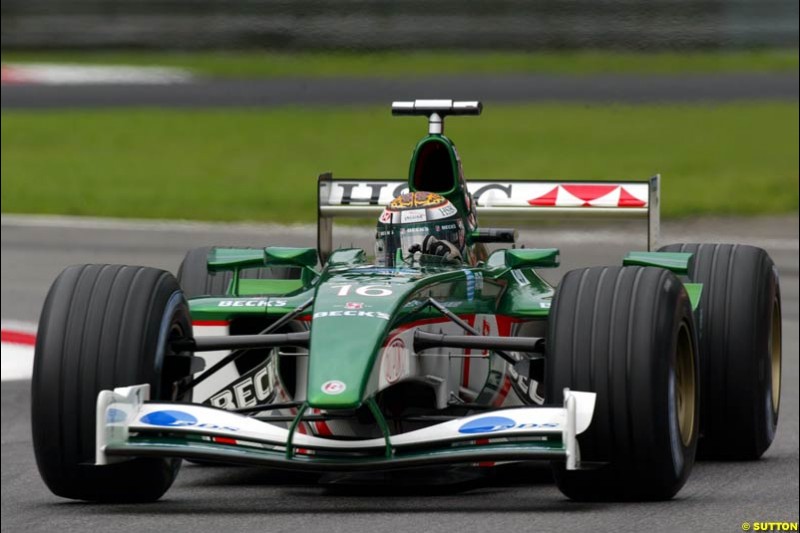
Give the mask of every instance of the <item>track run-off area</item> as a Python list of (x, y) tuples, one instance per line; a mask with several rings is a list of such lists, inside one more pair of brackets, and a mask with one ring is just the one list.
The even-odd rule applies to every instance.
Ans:
[[(160, 502), (141, 505), (100, 505), (66, 501), (52, 495), (41, 481), (34, 461), (30, 431), (30, 369), (37, 318), (49, 285), (65, 266), (81, 263), (116, 263), (149, 265), (175, 271), (187, 249), (201, 245), (250, 246), (280, 245), (315, 246), (315, 229), (311, 226), (195, 223), (3, 215), (2, 220), (2, 514), (2, 531), (312, 531), (329, 532), (376, 531), (742, 531), (744, 521), (751, 528), (758, 522), (797, 522), (798, 512), (798, 215), (744, 219), (709, 218), (664, 222), (661, 242), (733, 242), (763, 246), (779, 266), (783, 304), (783, 376), (780, 420), (776, 440), (761, 460), (753, 462), (698, 462), (687, 484), (673, 501), (653, 503), (576, 503), (565, 499), (552, 483), (547, 465), (519, 464), (481, 470), (478, 477), (439, 472), (408, 478), (374, 476), (357, 480), (332, 476), (288, 475), (266, 469), (185, 465), (173, 487)], [(527, 246), (560, 247), (562, 267), (545, 273), (553, 283), (569, 268), (599, 264), (619, 264), (625, 251), (646, 247), (643, 226), (544, 227), (521, 230), (519, 242)], [(339, 245), (372, 248), (370, 229), (348, 227), (335, 233)]]

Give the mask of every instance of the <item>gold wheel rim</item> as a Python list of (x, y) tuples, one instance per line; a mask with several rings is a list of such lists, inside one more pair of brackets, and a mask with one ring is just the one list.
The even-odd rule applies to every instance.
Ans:
[(780, 395), (782, 358), (781, 335), (781, 312), (779, 303), (776, 297), (773, 305), (772, 322), (770, 342), (771, 362), (771, 375), (772, 381), (771, 386), (773, 414), (777, 415), (779, 409)]
[(679, 432), (684, 446), (689, 446), (694, 436), (696, 403), (696, 380), (694, 360), (694, 350), (690, 330), (684, 322), (679, 329), (676, 355), (675, 378), (675, 405), (678, 421)]

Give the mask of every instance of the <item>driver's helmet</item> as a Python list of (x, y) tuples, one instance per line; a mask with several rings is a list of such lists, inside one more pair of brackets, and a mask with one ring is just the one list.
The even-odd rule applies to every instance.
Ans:
[(380, 216), (377, 226), (375, 252), (376, 264), (391, 267), (410, 261), (416, 253), (439, 256), (447, 261), (461, 261), (464, 254), (465, 244), (465, 234), (464, 223), (455, 206), (440, 194), (418, 191), (400, 195), (391, 201)]

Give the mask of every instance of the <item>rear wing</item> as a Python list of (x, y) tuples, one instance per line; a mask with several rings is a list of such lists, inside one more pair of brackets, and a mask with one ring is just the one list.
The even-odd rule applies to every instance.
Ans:
[[(645, 181), (608, 182), (602, 181), (544, 181), (484, 180), (467, 182), (467, 187), (476, 204), (479, 220), (512, 220), (519, 223), (556, 217), (638, 218), (647, 218), (648, 251), (656, 248), (660, 230), (659, 198), (660, 194), (660, 176), (656, 175)], [(337, 217), (364, 218), (377, 218), (388, 203), (398, 195), (408, 191), (408, 182), (404, 180), (366, 180), (334, 179), (331, 173), (320, 174), (318, 181), (318, 247), (321, 261), (325, 261), (333, 247), (333, 219)]]

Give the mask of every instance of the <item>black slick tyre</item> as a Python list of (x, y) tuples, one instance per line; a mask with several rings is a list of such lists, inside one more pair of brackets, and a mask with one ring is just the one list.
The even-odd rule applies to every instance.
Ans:
[(188, 307), (175, 278), (168, 272), (151, 268), (114, 265), (82, 265), (66, 268), (51, 286), (42, 311), (36, 345), (32, 385), (32, 435), (36, 461), (42, 478), (53, 493), (66, 498), (95, 501), (150, 501), (158, 499), (172, 484), (180, 464), (178, 459), (141, 458), (104, 466), (95, 466), (95, 428), (97, 395), (101, 390), (146, 383), (151, 386), (151, 399), (172, 399), (172, 383), (188, 374), (191, 368), (191, 354), (174, 354), (169, 347), (169, 339), (177, 337), (190, 337), (192, 333)]
[(699, 371), (692, 311), (688, 295), (680, 280), (669, 271), (651, 267), (593, 267), (568, 272), (557, 288), (550, 313), (547, 342), (546, 385), (548, 403), (561, 403), (564, 388), (596, 393), (596, 407), (588, 430), (578, 436), (580, 460), (586, 469), (567, 471), (563, 463), (553, 463), (557, 486), (567, 497), (578, 500), (659, 500), (671, 498), (684, 485), (694, 464), (698, 434), (697, 375)]
[(701, 318), (698, 332), (701, 361), (701, 436), (698, 453), (702, 459), (750, 460), (759, 458), (769, 447), (775, 436), (779, 414), (782, 354), (781, 349), (781, 303), (778, 271), (765, 250), (753, 246), (724, 244), (674, 244), (660, 249), (667, 252), (692, 252), (695, 260), (689, 274), (689, 281), (703, 284), (699, 308)]

